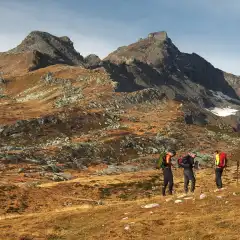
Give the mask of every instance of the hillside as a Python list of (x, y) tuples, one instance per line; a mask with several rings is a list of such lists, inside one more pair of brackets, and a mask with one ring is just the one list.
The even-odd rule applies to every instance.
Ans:
[[(162, 198), (159, 194), (162, 178), (158, 171), (147, 171), (109, 176), (95, 176), (88, 174), (78, 176), (74, 179), (66, 182), (42, 184), (13, 186), (13, 185), (1, 185), (1, 198), (8, 196), (8, 202), (1, 201), (2, 208), (7, 210), (8, 214), (0, 215), (0, 239), (10, 240), (15, 239), (42, 239), (46, 240), (55, 239), (88, 240), (97, 238), (110, 240), (135, 239), (139, 240), (146, 239), (169, 239), (184, 240), (189, 238), (194, 240), (205, 239), (238, 239), (239, 233), (239, 204), (240, 196), (239, 187), (236, 187), (235, 177), (233, 169), (229, 169), (228, 173), (224, 175), (223, 180), (227, 188), (215, 193), (214, 189), (212, 169), (198, 171), (196, 175), (197, 179), (197, 189), (195, 195), (185, 197), (182, 193), (182, 170), (174, 170), (175, 182), (176, 187), (174, 196)], [(143, 208), (149, 204), (159, 204), (156, 208)], [(205, 193), (205, 199), (200, 199), (200, 193)]]
[[(238, 95), (239, 77), (221, 71), (196, 54), (181, 53), (165, 32), (154, 33), (128, 46), (120, 48), (102, 60), (97, 56), (92, 54), (84, 58), (74, 49), (73, 44), (68, 37), (56, 37), (48, 33), (36, 31), (29, 34), (18, 47), (0, 55), (0, 229), (0, 239), (37, 239), (96, 239), (98, 235), (103, 239), (159, 239), (160, 234), (165, 239), (223, 239), (218, 234), (219, 229), (231, 239), (236, 239), (238, 232), (237, 224), (239, 203), (239, 188), (236, 184), (236, 164), (239, 159), (240, 129), (240, 101)], [(185, 199), (179, 196), (183, 190), (182, 169), (174, 169), (175, 185), (175, 193), (172, 200), (160, 196), (160, 189), (162, 182), (162, 174), (153, 168), (160, 152), (170, 148), (176, 149), (177, 155), (175, 159), (191, 150), (198, 151), (197, 161), (201, 164), (197, 173), (197, 189), (195, 195)], [(216, 149), (225, 150), (229, 157), (229, 169), (224, 175), (224, 183), (227, 188), (221, 192), (215, 192), (212, 152)], [(160, 206), (151, 210), (140, 208), (143, 205), (157, 202)], [(205, 193), (208, 197), (202, 200), (198, 199), (201, 193)], [(175, 204), (175, 199), (182, 199), (183, 203)], [(171, 231), (174, 224), (176, 231)]]

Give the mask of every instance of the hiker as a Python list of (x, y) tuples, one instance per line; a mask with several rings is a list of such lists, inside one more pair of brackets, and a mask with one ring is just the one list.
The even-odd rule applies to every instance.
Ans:
[(194, 160), (197, 155), (195, 152), (189, 152), (187, 155), (181, 158), (181, 162), (179, 162), (179, 164), (183, 169), (184, 167), (184, 190), (186, 194), (188, 193), (188, 189), (189, 181), (191, 181), (191, 192), (193, 193), (195, 189), (195, 183), (196, 181), (193, 170), (194, 166), (195, 165)]
[(171, 161), (172, 157), (176, 155), (176, 151), (174, 150), (170, 150), (166, 153), (162, 153), (164, 154), (160, 155), (159, 162), (159, 167), (163, 170), (164, 182), (163, 180), (162, 195), (165, 196), (166, 194), (166, 189), (168, 185), (169, 190), (169, 194), (172, 195), (173, 191), (173, 187), (174, 183), (173, 180), (172, 167), (172, 163)]
[(223, 169), (226, 168), (227, 162), (227, 157), (226, 153), (222, 152), (219, 152), (217, 149), (215, 152), (215, 168), (216, 184), (218, 189), (221, 189), (222, 187), (222, 177)]

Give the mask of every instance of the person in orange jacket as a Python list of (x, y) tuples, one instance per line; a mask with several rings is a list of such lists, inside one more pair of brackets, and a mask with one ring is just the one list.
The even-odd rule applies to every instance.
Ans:
[(172, 157), (176, 155), (176, 151), (174, 150), (169, 150), (166, 154), (163, 159), (163, 174), (164, 178), (162, 190), (162, 195), (165, 196), (166, 194), (166, 189), (168, 184), (169, 190), (169, 194), (172, 195), (173, 191), (173, 187), (174, 183), (173, 180), (172, 167), (172, 163), (171, 161)]

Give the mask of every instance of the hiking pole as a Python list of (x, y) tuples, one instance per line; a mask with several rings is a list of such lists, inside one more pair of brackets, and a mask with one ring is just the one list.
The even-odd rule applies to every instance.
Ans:
[(239, 172), (239, 159), (237, 162), (237, 186), (238, 186)]

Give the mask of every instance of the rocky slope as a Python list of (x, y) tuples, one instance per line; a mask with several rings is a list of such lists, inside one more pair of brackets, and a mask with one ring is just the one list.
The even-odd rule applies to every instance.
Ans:
[(173, 43), (166, 32), (157, 32), (149, 34), (147, 38), (138, 40), (138, 42), (122, 47), (111, 53), (102, 61), (98, 56), (91, 54), (84, 58), (75, 50), (72, 41), (67, 37), (57, 37), (45, 32), (33, 31), (15, 48), (5, 53), (0, 54), (0, 69), (3, 73), (10, 74), (14, 74), (25, 71), (30, 71), (56, 64), (78, 65), (92, 69), (104, 67), (110, 75), (113, 80), (119, 83), (117, 91), (124, 92), (130, 92), (148, 88), (156, 88), (163, 92), (171, 99), (193, 101), (197, 104), (205, 107), (209, 107), (217, 105), (218, 101), (212, 91), (222, 93), (228, 97), (239, 100), (240, 77), (229, 74), (215, 68), (208, 62), (195, 53), (191, 54), (182, 53)]
[[(221, 72), (196, 54), (187, 54), (181, 53), (164, 32), (150, 34), (147, 39), (142, 39), (130, 46), (121, 48), (111, 54), (102, 61), (94, 54), (83, 59), (74, 49), (72, 42), (67, 38), (58, 38), (47, 33), (33, 32), (17, 47), (0, 56), (0, 67), (7, 69), (12, 73), (1, 75), (0, 125), (0, 147), (4, 161), (12, 163), (9, 149), (21, 148), (14, 158), (24, 162), (27, 158), (41, 164), (47, 164), (53, 161), (71, 167), (85, 168), (92, 164), (98, 164), (104, 162), (108, 164), (125, 163), (134, 160), (148, 159), (162, 150), (171, 147), (183, 152), (190, 148), (197, 148), (201, 151), (210, 152), (212, 148), (217, 148), (219, 144), (230, 151), (235, 151), (239, 143), (237, 132), (240, 126), (239, 111), (235, 116), (219, 117), (210, 112), (209, 108), (217, 106), (230, 106), (239, 109), (240, 103), (233, 88), (238, 82), (238, 77), (235, 77), (235, 82), (221, 78)], [(213, 128), (212, 136), (206, 137), (209, 133), (209, 128)], [(28, 71), (19, 73), (23, 68)], [(232, 127), (236, 130), (234, 134)]]
[(240, 76), (238, 76), (228, 73), (224, 73), (224, 77), (233, 88), (236, 92), (239, 97), (240, 95)]
[[(31, 71), (34, 70), (51, 65), (58, 64), (77, 65), (84, 66), (84, 59), (74, 48), (73, 43), (67, 36), (61, 37), (57, 37), (46, 32), (37, 31), (33, 31), (15, 48), (5, 53), (0, 53), (0, 66), (3, 72), (8, 72), (9, 67), (8, 65), (6, 70), (2, 65), (5, 59), (8, 58), (8, 63), (17, 65), (19, 69), (24, 67), (24, 68)], [(20, 61), (22, 65), (14, 61), (17, 56), (22, 59)], [(10, 63), (12, 59), (13, 63)]]

